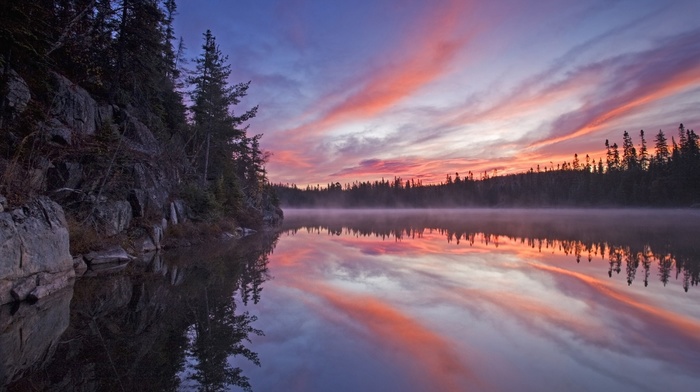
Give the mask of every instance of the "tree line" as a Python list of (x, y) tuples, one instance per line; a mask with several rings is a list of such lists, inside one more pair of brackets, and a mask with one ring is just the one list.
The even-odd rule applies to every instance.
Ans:
[(506, 175), (484, 172), (476, 175), (470, 171), (464, 176), (448, 174), (442, 183), (426, 185), (413, 179), (407, 180), (397, 177), (392, 180), (365, 181), (342, 185), (338, 182), (320, 186), (300, 188), (293, 184), (279, 184), (273, 185), (283, 206), (294, 207), (439, 207), (484, 206), (691, 206), (700, 204), (700, 140), (695, 132), (680, 123), (677, 136), (672, 136), (670, 144), (665, 133), (661, 130), (654, 136), (654, 153), (649, 151), (643, 129), (639, 135), (639, 145), (635, 145), (629, 133), (624, 131), (621, 151), (616, 142), (605, 141), (606, 156), (596, 161), (587, 155), (581, 160), (576, 153), (572, 161), (534, 167), (524, 173)]
[[(251, 82), (229, 85), (231, 70), (227, 56), (222, 53), (212, 31), (204, 32), (200, 53), (193, 61), (193, 69), (187, 69), (184, 40), (176, 37), (173, 25), (177, 12), (176, 0), (40, 0), (36, 1), (2, 1), (0, 7), (0, 88), (6, 90), (10, 71), (17, 73), (26, 81), (32, 92), (30, 106), (12, 126), (3, 126), (2, 159), (27, 159), (42, 147), (37, 126), (47, 119), (52, 97), (51, 73), (57, 72), (87, 90), (98, 102), (124, 108), (134, 115), (152, 131), (171, 158), (188, 163), (189, 178), (182, 192), (200, 210), (234, 213), (246, 210), (259, 210), (263, 204), (274, 201), (269, 188), (265, 166), (268, 154), (260, 148), (260, 135), (250, 135), (246, 122), (256, 116), (257, 106), (236, 113), (233, 109), (247, 93)], [(0, 122), (7, 117), (7, 108), (0, 106)], [(52, 152), (40, 151), (46, 156)]]

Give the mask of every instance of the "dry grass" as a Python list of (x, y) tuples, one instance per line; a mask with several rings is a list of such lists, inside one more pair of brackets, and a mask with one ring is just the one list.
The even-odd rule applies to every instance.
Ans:
[(103, 244), (103, 240), (101, 237), (93, 228), (86, 224), (82, 223), (71, 217), (67, 217), (67, 221), (70, 238), (70, 251), (72, 255), (83, 254), (98, 249)]

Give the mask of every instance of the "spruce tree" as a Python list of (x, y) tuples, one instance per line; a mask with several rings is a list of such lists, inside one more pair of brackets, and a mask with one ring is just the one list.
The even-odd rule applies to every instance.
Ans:
[[(247, 126), (242, 125), (257, 114), (257, 106), (236, 117), (231, 107), (240, 103), (241, 98), (246, 95), (250, 82), (229, 86), (228, 81), (231, 71), (227, 56), (222, 54), (211, 31), (207, 30), (204, 35), (201, 55), (195, 59), (196, 71), (187, 79), (193, 87), (191, 94), (193, 119), (192, 134), (188, 142), (188, 149), (192, 162), (196, 165), (204, 181), (216, 180), (219, 188), (225, 189), (224, 193), (232, 195), (254, 194), (262, 180), (256, 175), (249, 174), (264, 168), (255, 154), (260, 153), (257, 136), (251, 139), (246, 136)], [(230, 208), (237, 209), (241, 207), (241, 198), (237, 196), (233, 199), (224, 201)]]

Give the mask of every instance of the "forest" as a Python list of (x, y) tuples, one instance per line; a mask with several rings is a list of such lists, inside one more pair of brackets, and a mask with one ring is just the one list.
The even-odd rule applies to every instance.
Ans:
[[(274, 201), (268, 183), (265, 164), (269, 154), (260, 148), (260, 135), (249, 134), (246, 122), (257, 115), (257, 106), (241, 110), (233, 109), (247, 93), (250, 82), (228, 84), (232, 71), (211, 30), (203, 33), (199, 55), (193, 59), (186, 59), (183, 39), (176, 37), (173, 25), (177, 12), (176, 0), (42, 0), (38, 1), (3, 1), (0, 6), (0, 93), (0, 120), (2, 135), (0, 142), (0, 191), (15, 206), (34, 196), (60, 188), (83, 194), (82, 201), (111, 194), (118, 199), (133, 185), (120, 180), (129, 177), (125, 172), (139, 172), (133, 162), (177, 171), (167, 179), (178, 184), (174, 197), (183, 197), (194, 212), (204, 217), (234, 216), (250, 222), (261, 220), (262, 209)], [(97, 114), (104, 118), (95, 131), (77, 132), (92, 117), (72, 118), (71, 110), (83, 103), (62, 102), (61, 86), (68, 83), (73, 92), (85, 90), (90, 94), (83, 101), (97, 101)], [(51, 185), (51, 169), (80, 164), (82, 175), (81, 186)], [(137, 139), (145, 146), (139, 153), (129, 149), (128, 138)], [(31, 183), (32, 174), (44, 169), (40, 186)], [(65, 207), (76, 205), (57, 194), (50, 194)], [(32, 96), (26, 100), (14, 99), (18, 91)], [(104, 179), (87, 185), (88, 177)]]
[(654, 152), (648, 149), (644, 131), (640, 131), (637, 148), (627, 130), (623, 134), (622, 148), (615, 142), (605, 141), (606, 154), (605, 161), (601, 158), (596, 162), (587, 155), (582, 159), (574, 154), (573, 160), (542, 168), (538, 166), (523, 173), (507, 175), (476, 174), (469, 172), (462, 176), (458, 173), (446, 175), (445, 181), (438, 184), (423, 184), (420, 180), (396, 178), (371, 182), (355, 182), (343, 185), (338, 182), (320, 186), (300, 188), (293, 184), (276, 184), (274, 187), (283, 206), (299, 207), (452, 207), (487, 206), (491, 207), (568, 206), (640, 206), (683, 207), (700, 206), (700, 142), (697, 133), (680, 123), (676, 136), (671, 136), (670, 142), (662, 129), (654, 137)]

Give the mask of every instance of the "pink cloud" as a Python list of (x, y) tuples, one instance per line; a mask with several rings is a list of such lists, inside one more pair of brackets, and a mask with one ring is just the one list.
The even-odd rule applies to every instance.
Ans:
[(470, 41), (473, 35), (458, 35), (463, 15), (470, 3), (462, 1), (451, 0), (446, 6), (437, 8), (435, 13), (428, 15), (424, 22), (425, 28), (417, 28), (407, 34), (404, 41), (395, 45), (399, 50), (394, 53), (387, 53), (386, 58), (391, 60), (378, 69), (372, 69), (370, 73), (364, 74), (341, 90), (350, 90), (357, 85), (362, 86), (337, 103), (327, 107), (330, 96), (325, 97), (312, 106), (303, 117), (307, 117), (312, 113), (321, 113), (316, 119), (288, 131), (291, 137), (298, 139), (321, 133), (343, 121), (372, 117), (390, 108), (403, 99), (411, 95), (419, 89), (448, 72), (457, 52)]

